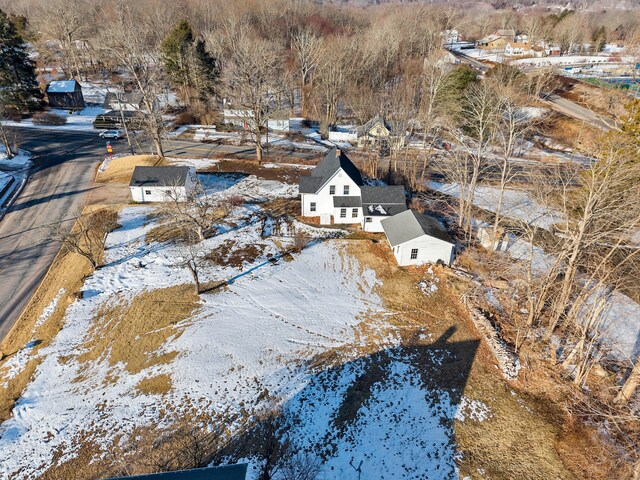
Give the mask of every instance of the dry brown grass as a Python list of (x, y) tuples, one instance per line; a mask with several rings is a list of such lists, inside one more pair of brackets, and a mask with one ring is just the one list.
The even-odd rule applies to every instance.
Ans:
[(191, 285), (181, 285), (172, 287), (143, 292), (128, 302), (123, 299), (108, 302), (99, 311), (93, 325), (89, 330), (83, 347), (85, 351), (77, 357), (78, 361), (85, 362), (107, 359), (111, 366), (121, 361), (129, 373), (137, 373), (150, 366), (168, 363), (178, 354), (174, 351), (166, 351), (160, 354), (156, 353), (169, 338), (178, 338), (183, 330), (177, 324), (190, 317), (199, 306), (200, 298), (194, 293)]
[(558, 114), (551, 116), (543, 133), (557, 143), (568, 146), (579, 152), (586, 153), (592, 152), (594, 148), (594, 141), (602, 135), (602, 131), (578, 121)]
[[(63, 326), (63, 319), (68, 305), (72, 302), (82, 286), (84, 276), (90, 273), (90, 268), (88, 262), (78, 255), (61, 253), (56, 258), (43, 280), (13, 328), (0, 344), (0, 350), (9, 358), (20, 350), (30, 341), (35, 339), (41, 342), (33, 348), (31, 358), (41, 348), (49, 344)], [(39, 359), (32, 359), (18, 375), (7, 382), (5, 389), (0, 381), (0, 420), (6, 420), (10, 415), (14, 405), (31, 379), (39, 363)], [(35, 325), (42, 312), (53, 300), (61, 289), (65, 291), (60, 298), (54, 311), (43, 324), (36, 329)], [(0, 360), (0, 372), (2, 372), (2, 363)]]
[(160, 159), (159, 157), (150, 155), (134, 155), (115, 159), (111, 161), (105, 171), (99, 174), (95, 182), (106, 183), (129, 183), (134, 169), (137, 166), (152, 166), (159, 165)]
[(172, 390), (172, 380), (170, 375), (166, 374), (160, 374), (155, 376), (146, 378), (140, 381), (137, 385), (137, 389), (143, 394), (149, 395), (158, 394), (165, 394)]

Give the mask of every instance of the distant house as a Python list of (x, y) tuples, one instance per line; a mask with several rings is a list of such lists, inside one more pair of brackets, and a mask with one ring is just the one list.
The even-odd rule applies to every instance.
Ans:
[(525, 43), (514, 42), (510, 42), (506, 44), (504, 52), (506, 56), (530, 56), (534, 55), (534, 52), (529, 44)]
[(103, 105), (106, 110), (117, 111), (141, 111), (146, 109), (143, 103), (143, 95), (136, 92), (108, 92), (105, 97), (104, 103)]
[(81, 85), (75, 80), (68, 80), (66, 81), (54, 81), (50, 82), (46, 89), (47, 100), (50, 106), (56, 108), (62, 108), (72, 110), (82, 110), (85, 106), (84, 98), (83, 98)]
[[(237, 464), (224, 466), (200, 468), (189, 470), (184, 470), (169, 472), (122, 477), (116, 477), (120, 479), (124, 478), (138, 480), (245, 480), (247, 472), (248, 464)], [(115, 477), (107, 480), (117, 480)]]
[(397, 123), (387, 122), (381, 115), (377, 115), (358, 130), (358, 147), (363, 148), (368, 146), (381, 147), (387, 147), (393, 149), (398, 149), (406, 144), (407, 136), (406, 129)]
[(309, 217), (320, 217), (320, 224), (360, 224), (364, 230), (372, 232), (381, 232), (380, 219), (386, 218), (406, 209), (406, 199), (403, 186), (366, 186), (358, 169), (342, 151), (333, 148), (309, 175), (300, 177), (299, 191), (301, 195), (302, 215)]
[(407, 210), (396, 215), (382, 220), (381, 224), (394, 255), (400, 266), (417, 265), (428, 263), (436, 263), (440, 261), (448, 265), (453, 259), (455, 244), (440, 223), (434, 218), (411, 210)]
[(180, 166), (136, 166), (133, 173), (130, 183), (131, 194), (133, 201), (142, 203), (167, 201), (175, 198), (184, 201), (191, 190), (197, 182), (197, 175), (194, 167)]

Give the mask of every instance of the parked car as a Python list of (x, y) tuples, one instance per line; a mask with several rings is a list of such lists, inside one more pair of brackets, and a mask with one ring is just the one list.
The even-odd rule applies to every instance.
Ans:
[(99, 137), (103, 138), (118, 139), (123, 138), (124, 134), (125, 133), (121, 130), (105, 130), (99, 134)]

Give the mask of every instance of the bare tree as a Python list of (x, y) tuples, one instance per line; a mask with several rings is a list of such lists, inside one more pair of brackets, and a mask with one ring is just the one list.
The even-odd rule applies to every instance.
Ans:
[(182, 242), (176, 243), (178, 251), (178, 255), (173, 266), (177, 268), (184, 268), (188, 270), (193, 280), (194, 286), (194, 291), (198, 296), (201, 292), (200, 274), (202, 267), (206, 260), (205, 257), (205, 253), (203, 245), (196, 240), (195, 236), (191, 236), (186, 239), (186, 242)]
[(263, 159), (263, 135), (268, 125), (268, 120), (276, 105), (277, 92), (281, 87), (277, 80), (277, 72), (280, 65), (278, 53), (272, 43), (257, 36), (251, 32), (248, 25), (240, 24), (235, 26), (229, 34), (234, 48), (229, 59), (228, 66), (223, 76), (224, 96), (231, 101), (232, 107), (238, 110), (239, 115), (243, 116), (252, 141), (255, 145), (257, 162), (261, 163)]
[(103, 209), (90, 213), (85, 213), (80, 216), (70, 231), (61, 224), (56, 225), (52, 232), (53, 237), (62, 243), (63, 247), (70, 251), (78, 254), (84, 257), (91, 265), (93, 269), (98, 268), (103, 253), (108, 233), (114, 229), (117, 225), (117, 213), (110, 209)]
[(185, 193), (179, 188), (168, 186), (165, 198), (165, 202), (161, 207), (164, 213), (170, 217), (176, 226), (185, 226), (194, 232), (198, 241), (203, 241), (213, 225), (214, 221), (218, 218), (217, 213), (220, 206), (214, 197), (207, 193), (200, 182), (196, 182), (194, 186)]
[(105, 52), (116, 57), (142, 97), (142, 103), (144, 107), (141, 124), (143, 130), (153, 143), (156, 155), (164, 158), (163, 142), (165, 131), (165, 125), (162, 116), (162, 107), (159, 100), (165, 84), (157, 47), (156, 32), (150, 19), (140, 19), (134, 18), (128, 5), (118, 4), (115, 12), (116, 18), (109, 31), (105, 33)]
[(291, 41), (291, 49), (294, 54), (296, 61), (300, 83), (300, 92), (302, 116), (306, 116), (309, 105), (309, 89), (313, 87), (313, 73), (318, 63), (320, 56), (320, 39), (313, 31), (307, 28), (303, 28), (296, 32)]
[(447, 125), (447, 132), (454, 140), (457, 145), (450, 155), (453, 157), (448, 174), (459, 183), (460, 192), (459, 199), (459, 224), (470, 237), (472, 228), (471, 221), (476, 188), (481, 172), (485, 165), (487, 156), (490, 151), (490, 146), (494, 140), (498, 109), (498, 103), (493, 89), (484, 82), (470, 85), (463, 101), (463, 105), (458, 115)]

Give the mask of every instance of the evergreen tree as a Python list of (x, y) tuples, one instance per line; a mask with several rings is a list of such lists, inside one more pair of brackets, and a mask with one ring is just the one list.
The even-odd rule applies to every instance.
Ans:
[(606, 44), (606, 38), (607, 36), (605, 27), (601, 26), (597, 31), (593, 37), (593, 41), (594, 43), (593, 48), (598, 52), (602, 52)]
[(0, 10), (0, 51), (3, 60), (0, 64), (0, 103), (4, 109), (23, 110), (31, 105), (34, 98), (38, 96), (37, 84), (34, 64), (29, 58), (24, 40), (18, 33), (14, 25), (4, 11)]
[(195, 40), (192, 29), (187, 20), (181, 20), (163, 41), (161, 45), (161, 53), (165, 69), (172, 81), (182, 92), (185, 101), (190, 102), (193, 97), (206, 102), (215, 90), (215, 84), (219, 74), (218, 64), (215, 58), (206, 50), (204, 42)]

